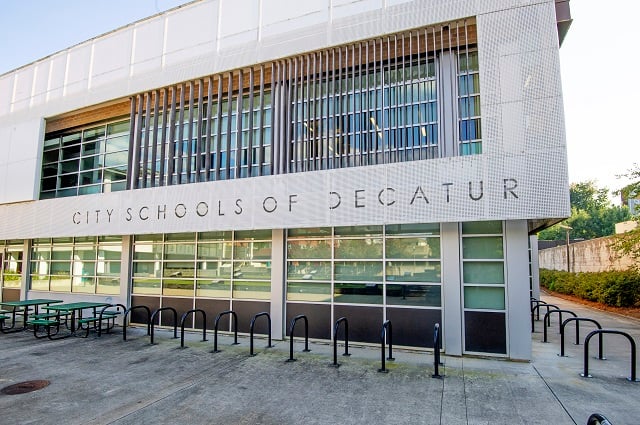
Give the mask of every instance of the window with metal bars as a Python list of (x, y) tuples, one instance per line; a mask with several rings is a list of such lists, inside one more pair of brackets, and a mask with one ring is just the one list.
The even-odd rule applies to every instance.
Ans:
[[(132, 189), (401, 162), (482, 153), (479, 70), (475, 19), (471, 19), (389, 35), (222, 73), (138, 94), (130, 99), (130, 131), (119, 135), (119, 140), (129, 141), (117, 154), (105, 151), (105, 156), (94, 155), (89, 134), (60, 132), (45, 140), (41, 198), (77, 195), (111, 190)], [(107, 160), (117, 156), (121, 161), (106, 171)]]
[(439, 26), (424, 28), (304, 54), (262, 65), (228, 72), (162, 89), (140, 94), (132, 99), (133, 148), (131, 189), (138, 188), (389, 163), (482, 153), (478, 54), (475, 48), (476, 36), (475, 21), (471, 19)]

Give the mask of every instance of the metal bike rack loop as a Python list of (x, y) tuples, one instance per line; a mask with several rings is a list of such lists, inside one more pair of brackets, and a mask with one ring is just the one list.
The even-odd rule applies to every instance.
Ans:
[[(535, 306), (533, 305), (535, 302), (535, 305), (540, 305), (540, 304), (544, 305), (548, 304), (546, 301), (540, 300), (533, 298), (532, 297), (530, 301), (531, 307), (532, 312)], [(539, 315), (539, 311), (538, 309), (537, 316), (537, 320), (541, 319), (540, 318)]]
[(391, 361), (396, 359), (392, 355), (392, 326), (390, 320), (386, 320), (383, 324), (381, 334), (381, 368), (377, 371), (383, 373), (389, 373), (385, 366), (385, 335), (388, 335), (389, 355), (386, 359)]
[(136, 310), (141, 309), (145, 311), (147, 315), (147, 335), (151, 335), (151, 313), (150, 308), (144, 305), (136, 305), (138, 306), (133, 306), (128, 309), (124, 312), (123, 319), (123, 340), (126, 341), (127, 339), (126, 331), (127, 325), (127, 317), (132, 311)]
[(238, 320), (237, 315), (234, 311), (228, 310), (220, 313), (216, 316), (214, 324), (214, 348), (212, 353), (217, 353), (221, 351), (218, 348), (218, 332), (219, 322), (222, 317), (227, 314), (232, 315), (233, 319), (233, 323), (234, 341), (233, 345), (238, 345), (238, 335), (237, 324)]
[(562, 321), (562, 312), (567, 313), (573, 315), (573, 317), (578, 317), (573, 311), (561, 309), (555, 309), (553, 310), (548, 310), (543, 319), (543, 325), (544, 333), (543, 342), (546, 343), (547, 341), (547, 327), (550, 326), (550, 315), (555, 312), (559, 314), (559, 332), (561, 331)]
[(434, 347), (434, 373), (431, 378), (437, 378), (441, 379), (443, 376), (439, 374), (440, 356), (441, 339), (440, 330), (440, 324), (436, 323), (434, 327), (434, 335), (433, 339)]
[[(112, 314), (118, 314), (119, 309), (121, 307), (123, 315), (127, 309), (123, 304), (111, 304), (102, 308), (99, 313), (98, 318), (99, 316), (98, 325), (98, 330), (97, 334), (99, 338), (102, 334), (102, 321), (105, 314), (109, 309), (115, 307), (115, 312)], [(107, 332), (108, 334), (110, 329), (107, 321)], [(114, 327), (115, 325), (115, 317), (113, 317), (113, 322)], [(108, 319), (112, 317), (108, 317)]]
[(548, 312), (550, 308), (559, 309), (557, 310), (561, 309), (556, 305), (550, 304), (539, 304), (535, 306), (534, 306), (532, 310), (531, 311), (531, 333), (535, 332), (534, 325), (535, 312), (537, 312), (538, 314), (538, 319), (539, 321), (539, 309), (542, 307), (547, 308), (547, 312)]
[(336, 322), (334, 326), (333, 341), (333, 362), (330, 366), (337, 367), (341, 366), (337, 361), (337, 350), (338, 332), (340, 324), (344, 322), (345, 347), (345, 351), (342, 356), (352, 356), (348, 351), (348, 340), (349, 342), (348, 333), (348, 321), (346, 317), (340, 317)]
[(198, 312), (202, 314), (203, 322), (203, 330), (202, 328), (203, 337), (202, 342), (207, 341), (206, 336), (206, 314), (204, 310), (200, 309), (193, 309), (184, 313), (181, 317), (180, 325), (181, 327), (181, 348), (184, 348), (184, 344), (185, 322), (186, 318), (192, 313), (196, 313)]
[(271, 343), (272, 342), (271, 337), (271, 320), (270, 316), (268, 312), (261, 312), (254, 315), (250, 323), (250, 355), (255, 357), (254, 350), (254, 346), (253, 342), (254, 338), (254, 325), (257, 318), (262, 316), (266, 316), (268, 321), (268, 344), (266, 348), (270, 348), (273, 347)]
[(588, 374), (589, 351), (589, 342), (592, 337), (597, 334), (614, 334), (621, 335), (626, 337), (630, 343), (631, 347), (631, 375), (628, 379), (629, 381), (636, 382), (636, 345), (634, 339), (627, 333), (620, 331), (616, 330), (604, 329), (599, 329), (591, 332), (586, 336), (584, 344), (584, 370), (581, 376), (589, 378), (592, 376)]
[(164, 307), (155, 310), (152, 314), (150, 320), (151, 325), (150, 336), (150, 344), (154, 344), (154, 334), (155, 318), (160, 312), (165, 311), (172, 311), (173, 315), (174, 338), (177, 339), (177, 312), (174, 308), (170, 307)]
[(610, 421), (603, 415), (598, 413), (594, 413), (588, 418), (587, 425), (612, 425)]
[[(588, 318), (577, 317), (573, 317), (567, 319), (562, 322), (561, 327), (560, 333), (561, 337), (561, 349), (560, 356), (563, 357), (565, 356), (564, 344), (565, 340), (565, 329), (567, 324), (573, 321), (577, 322), (576, 323), (576, 341), (575, 345), (579, 345), (579, 322), (584, 321), (589, 322), (595, 324), (598, 329), (602, 329), (602, 326), (596, 320)], [(599, 359), (604, 360), (603, 351), (603, 346), (602, 333), (599, 336)]]
[(312, 351), (308, 347), (308, 318), (304, 315), (297, 315), (291, 320), (290, 325), (289, 338), (290, 336), (290, 355), (288, 360), (285, 361), (289, 362), (293, 362), (297, 360), (293, 357), (294, 343), (294, 331), (296, 323), (300, 319), (304, 319), (305, 328), (305, 348), (302, 352), (308, 352)]

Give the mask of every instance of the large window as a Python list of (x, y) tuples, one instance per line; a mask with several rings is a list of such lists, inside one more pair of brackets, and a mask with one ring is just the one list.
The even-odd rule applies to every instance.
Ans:
[(46, 135), (45, 139), (42, 166), (41, 199), (117, 191), (126, 189), (129, 137), (129, 120), (99, 125), (72, 131)]
[(108, 294), (120, 294), (120, 280), (122, 241), (121, 237), (89, 237), (38, 239), (34, 240), (31, 252), (31, 264), (30, 268), (31, 282), (31, 290), (41, 291)]
[(134, 125), (132, 187), (137, 188), (390, 163), (482, 153), (479, 75), (475, 21), (470, 19), (443, 25), (419, 29), (312, 52), (248, 68), (235, 70), (139, 94), (133, 98), (131, 121)]
[(461, 224), (462, 273), (463, 281), (463, 301), (465, 325), (465, 350), (469, 352), (485, 352), (506, 354), (506, 323), (505, 264), (503, 226), (502, 221), (488, 221), (486, 222), (467, 222)]
[(41, 199), (132, 189), (421, 160), (482, 153), (479, 68), (475, 19), (471, 19), (382, 36), (205, 77), (132, 95), (129, 120), (46, 134), (44, 145), (41, 190)]
[(22, 276), (23, 252), (23, 240), (11, 240), (9, 241), (0, 241), (0, 288), (20, 289)]
[(459, 154), (463, 155), (478, 154), (482, 153), (481, 132), (481, 121), (479, 75), (478, 55), (477, 51), (464, 51), (458, 55), (458, 94), (459, 108), (458, 112), (459, 142)]
[[(415, 59), (373, 62), (364, 66), (353, 66), (350, 71), (336, 70), (323, 79), (312, 78), (300, 81), (294, 79), (291, 83), (294, 89), (291, 117), (293, 129), (289, 166), (290, 172), (433, 158), (438, 157), (438, 100), (435, 59), (415, 57)], [(354, 64), (362, 61), (362, 49), (358, 49), (359, 56), (352, 57)], [(349, 48), (344, 55), (345, 60), (349, 60)], [(304, 66), (305, 61), (300, 61), (300, 67)], [(298, 62), (294, 67), (297, 74)]]
[(215, 232), (170, 234), (162, 235), (143, 235), (135, 237), (133, 263), (133, 295), (161, 295), (166, 296), (231, 299), (269, 300), (271, 291), (271, 230), (259, 231)]
[[(219, 102), (204, 102), (200, 105), (185, 106), (181, 113), (172, 112), (179, 118), (171, 117), (172, 110), (160, 111), (155, 128), (150, 131), (148, 144), (140, 145), (138, 187), (152, 187), (212, 180), (224, 180), (237, 177), (246, 177), (270, 174), (271, 154), (271, 100), (269, 92), (265, 92), (261, 102), (250, 102), (250, 97), (246, 95), (241, 98), (223, 99)], [(146, 127), (142, 130), (141, 137), (146, 142)], [(179, 96), (184, 94), (180, 89), (173, 92)], [(155, 122), (156, 116), (151, 116), (151, 123)], [(155, 163), (149, 163), (150, 159), (156, 157)], [(153, 133), (162, 133), (160, 138)], [(182, 116), (182, 125), (178, 120)]]
[(287, 301), (321, 303), (386, 305), (391, 306), (409, 306), (431, 308), (441, 306), (441, 259), (439, 224), (411, 224), (407, 225), (368, 226), (305, 229), (293, 229), (288, 231), (287, 253)]

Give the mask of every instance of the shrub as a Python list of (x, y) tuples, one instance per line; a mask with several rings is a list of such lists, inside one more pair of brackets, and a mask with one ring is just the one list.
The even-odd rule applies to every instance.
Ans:
[(636, 270), (614, 271), (587, 273), (571, 273), (563, 271), (540, 269), (540, 285), (552, 291), (564, 294), (576, 296), (583, 299), (617, 307), (640, 307), (640, 273)]

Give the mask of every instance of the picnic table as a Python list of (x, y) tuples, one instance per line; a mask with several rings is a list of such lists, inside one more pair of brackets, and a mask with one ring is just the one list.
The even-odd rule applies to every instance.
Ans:
[(83, 318), (82, 314), (83, 310), (91, 309), (94, 317), (96, 316), (96, 308), (111, 306), (111, 303), (99, 302), (74, 302), (72, 303), (63, 303), (45, 307), (49, 312), (57, 313), (59, 315), (63, 314), (70, 315), (69, 328), (72, 336), (74, 334), (77, 328), (76, 324)]
[[(39, 306), (49, 306), (52, 304), (64, 303), (62, 300), (50, 299), (28, 299), (30, 300), (12, 301), (0, 301), (0, 306), (12, 307), (11, 315), (12, 323), (10, 327), (6, 327), (2, 326), (0, 330), (4, 333), (13, 332), (26, 329), (28, 320), (29, 307), (33, 307), (34, 315), (39, 315)], [(19, 313), (19, 309), (23, 309), (23, 328), (19, 329), (15, 328), (16, 324), (16, 314)]]

